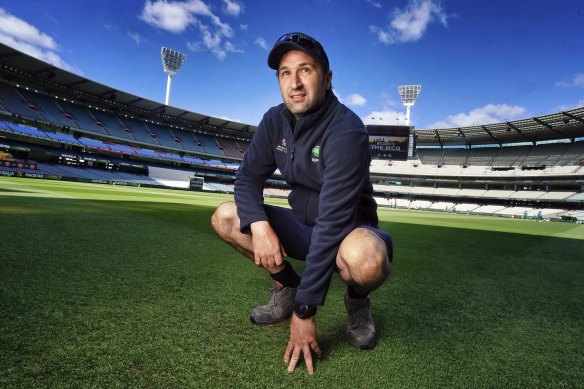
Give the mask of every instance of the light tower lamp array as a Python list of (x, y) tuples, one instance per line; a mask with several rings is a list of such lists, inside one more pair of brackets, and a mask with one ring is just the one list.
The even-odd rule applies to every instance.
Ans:
[(164, 71), (168, 76), (167, 79), (167, 83), (165, 105), (169, 105), (170, 90), (171, 86), (171, 80), (175, 73), (176, 74), (186, 59), (186, 55), (177, 51), (165, 47), (161, 47), (161, 54)]
[(411, 107), (413, 107), (420, 93), (421, 89), (421, 85), (403, 85), (398, 87), (399, 94), (401, 98), (403, 104), (406, 108), (406, 125), (409, 126), (410, 120)]

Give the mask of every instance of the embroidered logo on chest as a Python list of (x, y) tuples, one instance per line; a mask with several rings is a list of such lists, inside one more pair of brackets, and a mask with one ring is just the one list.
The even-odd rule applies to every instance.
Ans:
[(277, 147), (276, 145), (276, 150), (282, 152), (287, 153), (287, 145), (286, 140), (284, 137), (281, 142)]
[(313, 147), (311, 151), (312, 155), (312, 162), (319, 162), (320, 152), (320, 147), (321, 146), (317, 145)]

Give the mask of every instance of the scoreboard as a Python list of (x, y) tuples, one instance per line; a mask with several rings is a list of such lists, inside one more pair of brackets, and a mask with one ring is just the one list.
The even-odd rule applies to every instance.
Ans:
[(202, 191), (203, 189), (204, 182), (204, 178), (199, 176), (191, 176), (189, 182), (189, 189), (191, 190), (198, 191)]
[(373, 125), (366, 125), (369, 135), (369, 145), (371, 152), (372, 159), (399, 160), (407, 160), (409, 149), (413, 149), (413, 145), (410, 145), (411, 136), (410, 133), (411, 128), (407, 126)]

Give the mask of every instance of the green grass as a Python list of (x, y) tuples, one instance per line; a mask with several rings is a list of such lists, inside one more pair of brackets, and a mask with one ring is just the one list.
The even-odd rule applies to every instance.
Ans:
[[(323, 352), (314, 376), (308, 376), (304, 367), (288, 375), (283, 357), (289, 326), (257, 327), (248, 322), (249, 309), (267, 300), (270, 280), (250, 262), (239, 256), (213, 234), (208, 223), (214, 206), (232, 198), (222, 195), (0, 177), (0, 387), (122, 387), (393, 387), (408, 388), (431, 387), (583, 387), (584, 375), (584, 225), (381, 209), (382, 226), (392, 233), (396, 250), (394, 272), (390, 281), (373, 294), (374, 319), (381, 334), (377, 348), (368, 352), (353, 349), (344, 338), (343, 284), (334, 277), (326, 304), (318, 311), (318, 341)], [(304, 264), (293, 261), (300, 271)]]

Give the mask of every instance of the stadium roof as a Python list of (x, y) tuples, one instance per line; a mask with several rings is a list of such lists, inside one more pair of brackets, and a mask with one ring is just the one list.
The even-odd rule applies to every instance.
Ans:
[(519, 120), (490, 124), (465, 127), (440, 129), (424, 129), (415, 131), (416, 145), (421, 146), (468, 146), (490, 144), (500, 144), (524, 142), (529, 142), (533, 143), (559, 139), (568, 139), (573, 141), (575, 138), (584, 137), (584, 107), (567, 111)]
[(4, 44), (0, 43), (0, 70), (7, 70), (18, 73), (34, 82), (41, 83), (45, 85), (59, 86), (91, 96), (109, 103), (115, 102), (144, 111), (164, 115), (181, 120), (185, 120), (222, 129), (230, 130), (229, 132), (254, 133), (256, 126), (231, 121), (185, 110), (177, 107), (167, 106), (163, 103), (150, 100), (104, 85), (59, 68), (30, 56)]
[[(45, 90), (58, 88), (61, 92), (84, 97), (110, 105), (123, 105), (150, 115), (158, 115), (168, 119), (195, 123), (220, 134), (249, 136), (255, 132), (257, 126), (231, 121), (185, 110), (124, 92), (61, 69), (0, 43), (0, 71), (5, 74), (17, 75), (28, 82), (45, 86)], [(584, 136), (584, 107), (526, 119), (498, 123), (455, 128), (415, 130), (416, 146), (467, 146), (529, 142), (533, 143), (559, 139), (573, 140)]]

